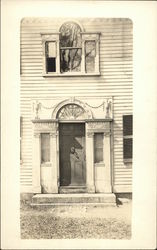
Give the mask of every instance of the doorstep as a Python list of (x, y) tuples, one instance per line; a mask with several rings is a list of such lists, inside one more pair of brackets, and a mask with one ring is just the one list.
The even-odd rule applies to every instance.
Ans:
[(106, 194), (100, 193), (91, 194), (83, 193), (79, 194), (73, 193), (67, 194), (64, 193), (60, 194), (37, 194), (32, 197), (32, 201), (31, 205), (33, 206), (44, 205), (61, 206), (66, 205), (76, 205), (97, 206), (116, 206), (116, 198), (115, 194), (111, 193)]

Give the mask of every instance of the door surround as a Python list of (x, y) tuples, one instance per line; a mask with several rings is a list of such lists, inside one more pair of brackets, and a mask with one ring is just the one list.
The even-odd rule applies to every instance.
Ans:
[[(52, 113), (52, 119), (36, 119), (32, 120), (34, 128), (33, 147), (33, 193), (41, 193), (44, 185), (45, 185), (45, 193), (58, 193), (60, 185), (59, 180), (59, 123), (85, 123), (85, 133), (86, 155), (86, 189), (87, 193), (93, 193), (97, 192), (104, 193), (112, 193), (111, 176), (111, 150), (110, 146), (111, 132), (111, 126), (112, 118), (106, 118), (98, 119), (94, 117), (92, 111), (88, 108), (86, 109), (87, 105), (80, 101), (70, 99), (70, 103), (68, 100), (59, 103)], [(104, 133), (104, 146), (105, 150), (104, 159), (104, 163), (99, 166), (94, 163), (94, 133)], [(41, 137), (41, 133), (50, 133), (50, 160), (49, 164), (41, 164), (41, 154), (40, 149)], [(72, 112), (65, 118), (63, 114), (63, 119), (58, 119), (60, 111), (68, 108), (72, 108), (72, 106), (65, 106), (68, 105), (72, 105), (74, 104), (77, 111), (80, 109), (80, 113), (77, 117), (76, 112), (74, 112), (76, 117), (72, 117)], [(103, 179), (101, 179), (101, 171), (103, 174)], [(56, 115), (55, 119), (54, 119), (54, 114)], [(78, 107), (77, 109), (76, 104)]]

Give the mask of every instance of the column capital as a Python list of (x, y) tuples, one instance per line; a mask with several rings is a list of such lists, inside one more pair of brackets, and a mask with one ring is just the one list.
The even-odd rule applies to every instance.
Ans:
[(105, 131), (104, 134), (105, 137), (109, 137), (111, 135), (111, 131), (109, 130), (107, 131)]
[(35, 138), (40, 138), (40, 133), (39, 132), (35, 132), (34, 135)]
[(58, 134), (57, 131), (53, 131), (55, 132), (51, 132), (50, 135), (51, 138), (55, 138)]
[(92, 138), (94, 136), (94, 132), (88, 131), (87, 133), (87, 137)]

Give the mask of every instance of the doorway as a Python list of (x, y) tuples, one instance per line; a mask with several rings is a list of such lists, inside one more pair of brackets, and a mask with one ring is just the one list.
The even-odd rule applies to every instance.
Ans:
[(86, 182), (86, 169), (85, 148), (85, 124), (83, 123), (60, 123), (59, 126), (59, 156), (60, 178), (60, 186), (67, 186), (71, 187), (76, 186), (84, 186)]

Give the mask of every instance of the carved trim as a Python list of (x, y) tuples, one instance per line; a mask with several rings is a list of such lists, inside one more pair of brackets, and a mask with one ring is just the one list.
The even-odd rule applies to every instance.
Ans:
[(57, 34), (52, 33), (50, 34), (45, 34), (47, 33), (43, 34), (41, 33), (42, 40), (43, 42), (50, 41), (59, 41), (59, 33)]
[(35, 131), (40, 131), (41, 132), (46, 130), (49, 131), (56, 129), (57, 129), (56, 122), (52, 123), (34, 123), (34, 127)]
[(80, 21), (73, 18), (67, 18), (69, 19), (64, 19), (60, 25), (59, 29), (60, 31), (60, 28), (66, 23), (70, 23), (68, 22), (72, 23), (75, 23), (80, 27), (81, 31), (80, 33), (85, 32), (85, 30), (81, 22)]
[(104, 131), (104, 136), (106, 137), (110, 137), (111, 136), (111, 132), (110, 131), (106, 131), (105, 133)]
[(86, 115), (85, 119), (92, 119), (93, 117), (91, 110), (89, 109), (85, 103), (77, 99), (74, 98), (76, 97), (72, 97), (70, 98), (65, 100), (59, 103), (56, 107), (52, 113), (52, 119), (56, 119), (57, 114), (60, 109), (67, 104), (75, 104), (79, 106), (83, 109), (84, 109)]
[(113, 111), (112, 113), (112, 107), (113, 103), (112, 105), (112, 99), (107, 99), (106, 104), (106, 116), (104, 117), (109, 118), (113, 117), (112, 116)]
[(88, 131), (87, 133), (87, 137), (92, 138), (94, 136), (94, 132), (92, 132)]
[(56, 138), (56, 137), (58, 134), (59, 133), (53, 132), (50, 133), (50, 138)]
[(35, 132), (34, 135), (35, 138), (40, 138), (40, 133)]
[(85, 32), (86, 33), (82, 33), (82, 39), (83, 41), (94, 40), (97, 42), (99, 42), (100, 38), (100, 33), (93, 33), (95, 32), (91, 33)]
[(89, 122), (87, 126), (92, 129), (108, 129), (109, 127), (109, 123), (105, 122), (98, 121), (96, 122)]

